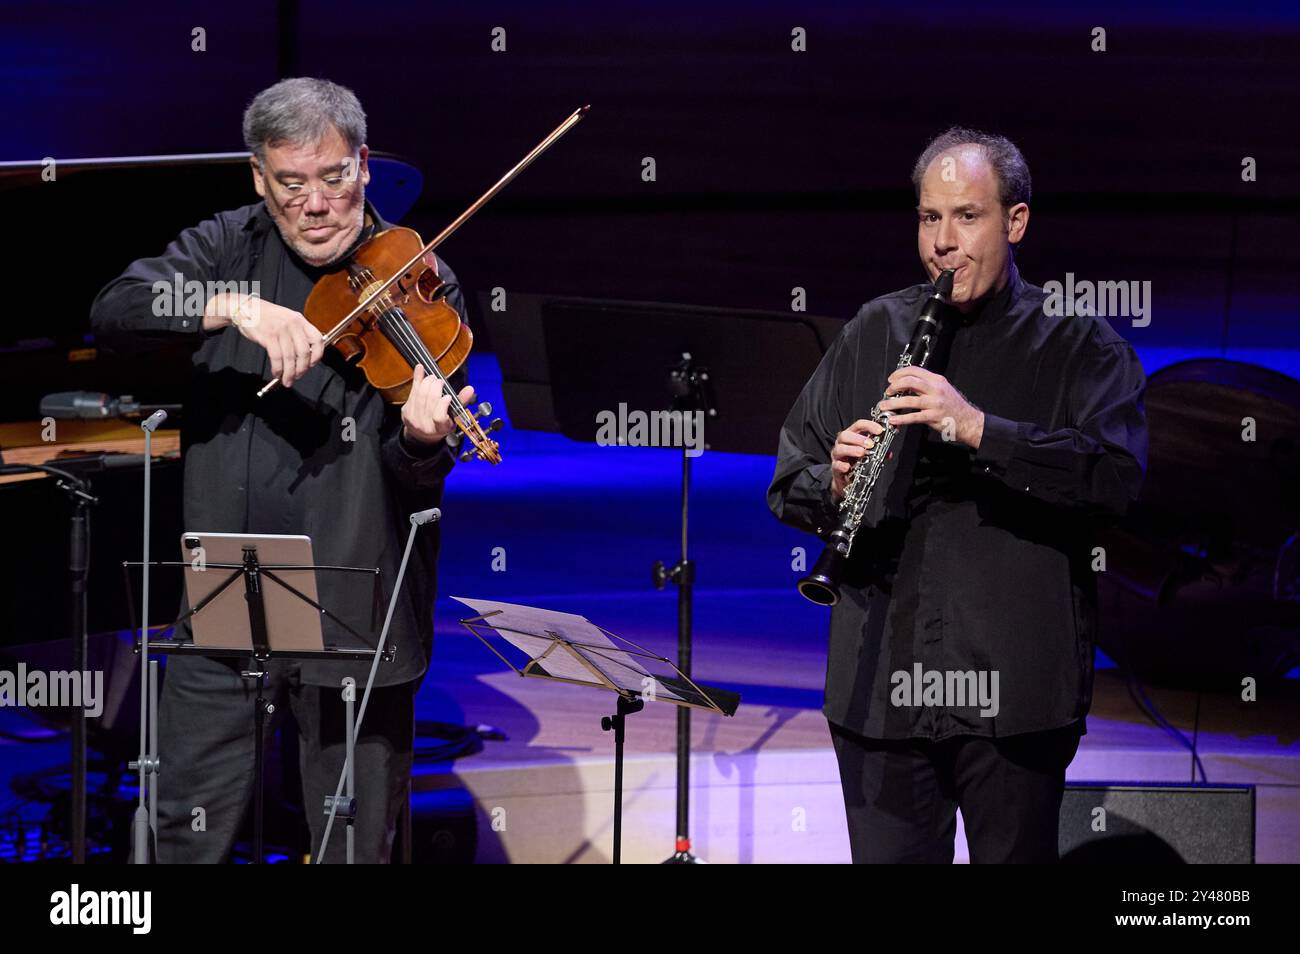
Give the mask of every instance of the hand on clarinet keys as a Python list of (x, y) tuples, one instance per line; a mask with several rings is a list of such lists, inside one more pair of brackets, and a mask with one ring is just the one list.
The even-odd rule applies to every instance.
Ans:
[(854, 465), (871, 450), (875, 443), (874, 438), (883, 432), (882, 425), (868, 419), (860, 419), (838, 434), (831, 455), (832, 477), (832, 496), (836, 499), (842, 499)]
[(880, 411), (889, 413), (889, 424), (899, 427), (922, 422), (941, 434), (941, 438), (978, 449), (983, 433), (984, 413), (972, 404), (944, 376), (920, 367), (904, 367), (896, 370), (889, 376), (885, 397), (879, 404)]

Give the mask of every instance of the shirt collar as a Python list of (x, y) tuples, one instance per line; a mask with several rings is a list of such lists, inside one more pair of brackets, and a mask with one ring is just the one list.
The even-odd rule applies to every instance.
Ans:
[[(367, 197), (364, 201), (364, 210), (370, 221), (364, 224), (360, 234), (344, 257), (353, 253), (357, 247), (374, 234), (392, 227), (383, 219)], [(275, 230), (275, 224), (263, 200), (256, 204), (256, 209), (243, 226), (244, 230), (252, 232), (254, 236), (260, 237), (270, 230)]]
[(1013, 259), (1010, 263), (1008, 280), (1004, 288), (971, 312), (962, 316), (962, 326), (973, 326), (986, 327), (997, 323), (1017, 302), (1024, 290), (1024, 283), (1019, 275), (1018, 269)]

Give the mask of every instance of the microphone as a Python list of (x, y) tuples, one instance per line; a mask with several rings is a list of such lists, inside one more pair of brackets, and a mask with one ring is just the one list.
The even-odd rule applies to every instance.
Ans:
[(158, 405), (142, 405), (129, 394), (116, 398), (103, 392), (71, 391), (45, 395), (40, 402), (40, 414), (44, 417), (67, 420), (99, 420), (118, 417), (133, 418), (159, 410), (178, 413), (182, 407), (176, 404)]
[(144, 454), (107, 454), (102, 457), (102, 467), (107, 470), (125, 468), (134, 468), (143, 466), (145, 458)]
[(168, 415), (166, 410), (160, 409), (153, 412), (146, 420), (142, 422), (141, 427), (148, 432), (152, 432), (165, 421)]
[(441, 516), (439, 508), (432, 508), (427, 510), (411, 514), (410, 519), (413, 526), (421, 526), (438, 520)]

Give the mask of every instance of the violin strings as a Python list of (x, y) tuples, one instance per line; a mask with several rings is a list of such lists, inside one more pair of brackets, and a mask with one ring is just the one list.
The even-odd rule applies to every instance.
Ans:
[[(426, 371), (439, 379), (444, 393), (451, 397), (450, 405), (463, 428), (471, 428), (486, 440), (486, 434), (482, 432), (477, 420), (460, 400), (435, 360), (406, 317), (390, 296), (388, 289), (375, 296), (376, 303), (382, 303), (381, 329), (391, 340), (395, 337), (399, 339), (393, 342), (410, 364), (420, 363)], [(363, 266), (359, 273), (364, 280), (373, 280), (373, 274), (368, 267)], [(388, 317), (388, 322), (383, 321), (384, 316)]]
[[(382, 299), (381, 329), (391, 340), (395, 335), (399, 340), (393, 342), (412, 366), (418, 362), (425, 367), (426, 372), (437, 375), (444, 385), (444, 391), (450, 394), (461, 412), (464, 408), (454, 393), (450, 392), (449, 383), (438, 367), (435, 360), (397, 305), (385, 290), (377, 299)], [(364, 272), (370, 276), (368, 267)], [(388, 322), (382, 322), (384, 317), (388, 318)]]

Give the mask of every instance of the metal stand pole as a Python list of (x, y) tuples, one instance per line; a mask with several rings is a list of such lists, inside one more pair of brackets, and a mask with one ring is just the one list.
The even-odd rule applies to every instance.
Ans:
[[(681, 558), (674, 571), (673, 578), (678, 587), (678, 668), (685, 677), (690, 678), (692, 662), (692, 622), (694, 567), (688, 557), (688, 521), (691, 463), (684, 449), (682, 469)], [(677, 807), (675, 849), (671, 860), (675, 863), (693, 863), (695, 858), (691, 851), (689, 816), (691, 737), (691, 709), (682, 705), (677, 710)]]
[[(141, 424), (145, 440), (144, 465), (142, 588), (142, 609), (140, 651), (141, 660), (140, 753), (138, 759), (129, 766), (138, 770), (138, 802), (132, 822), (134, 858), (136, 864), (151, 863), (151, 843), (156, 844), (157, 812), (157, 794), (151, 794), (146, 808), (146, 789), (152, 789), (160, 763), (156, 750), (150, 752), (149, 739), (153, 739), (156, 747), (156, 725), (151, 732), (150, 727), (156, 720), (156, 672), (155, 691), (151, 694), (148, 649), (151, 493), (152, 433), (167, 417), (166, 411), (158, 410)], [(151, 695), (155, 711), (150, 712)]]
[[(383, 653), (406, 571), (419, 527), (440, 519), (441, 511), (435, 507), (427, 510), (411, 514), (410, 519), (411, 526), (382, 629), (363, 692), (360, 709), (356, 716), (354, 729), (347, 734), (352, 741), (364, 718), (370, 693), (373, 687), (379, 663)], [(335, 819), (340, 809), (349, 807), (343, 796), (343, 790), (349, 779), (353, 761), (350, 748), (345, 757), (345, 766), (333, 796), (327, 796), (325, 803), (325, 812), (327, 819), (319, 851), (314, 860), (316, 864), (322, 863), (328, 846)], [(355, 800), (350, 803), (351, 812), (355, 815)]]
[(614, 731), (615, 751), (614, 806), (612, 863), (616, 865), (621, 864), (622, 802), (624, 745), (625, 737), (625, 717), (644, 708), (644, 701), (639, 698), (628, 699), (620, 694), (617, 704), (616, 715), (602, 717), (602, 731)]
[(264, 735), (267, 717), (275, 712), (274, 704), (265, 698), (264, 694), (268, 671), (264, 668), (241, 672), (242, 678), (256, 680), (256, 693), (254, 716), (255, 741), (254, 749), (253, 855), (251, 864), (264, 864), (264, 792), (265, 770), (265, 742)]
[[(679, 560), (669, 571), (660, 560), (653, 565), (652, 578), (657, 589), (663, 589), (669, 579), (678, 586), (678, 668), (687, 679), (691, 677), (693, 588), (695, 568), (688, 555), (691, 466), (690, 448), (683, 446), (681, 494), (681, 551)], [(677, 802), (674, 852), (664, 863), (697, 863), (698, 859), (691, 851), (689, 820), (690, 785), (691, 725), (690, 708), (683, 706), (677, 710)], [(670, 378), (670, 389), (674, 395), (673, 410), (684, 414), (701, 413), (715, 417), (708, 369), (696, 366), (690, 353), (683, 353)]]
[[(87, 583), (89, 564), (89, 505), (93, 499), (83, 492), (76, 495), (73, 514), (71, 520), (69, 570), (71, 592), (70, 625), (72, 640), (72, 671), (79, 675), (86, 672), (87, 652)], [(84, 698), (73, 716), (71, 728), (72, 775), (70, 833), (73, 864), (84, 864), (86, 859), (87, 747), (87, 725)]]
[(346, 736), (345, 757), (347, 769), (345, 787), (345, 796), (350, 806), (350, 811), (347, 819), (346, 838), (346, 863), (350, 865), (355, 863), (355, 818), (356, 812), (355, 789), (355, 692), (356, 684), (355, 679), (348, 677), (343, 680), (343, 698), (345, 705), (345, 728)]

